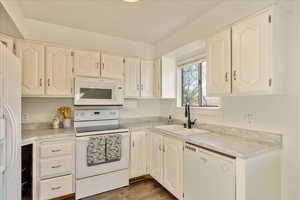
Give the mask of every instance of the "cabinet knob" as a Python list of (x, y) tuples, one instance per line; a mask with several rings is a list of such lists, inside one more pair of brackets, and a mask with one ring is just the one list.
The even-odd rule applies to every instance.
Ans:
[(48, 78), (47, 83), (48, 83), (48, 87), (50, 87), (50, 78)]
[(40, 78), (40, 86), (41, 88), (43, 86), (42, 81), (43, 83), (43, 79), (41, 78)]
[(228, 82), (229, 81), (228, 76), (228, 72), (226, 72), (225, 75), (225, 82)]
[(238, 71), (234, 70), (233, 74), (233, 78), (236, 82), (237, 78), (237, 72)]

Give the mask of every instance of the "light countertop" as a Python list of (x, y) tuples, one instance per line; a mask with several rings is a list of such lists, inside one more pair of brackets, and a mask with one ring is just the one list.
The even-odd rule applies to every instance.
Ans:
[(45, 139), (49, 139), (61, 137), (71, 137), (75, 136), (75, 130), (72, 128), (65, 129), (61, 128), (57, 129), (45, 128), (41, 129), (27, 130), (22, 130), (22, 145), (24, 145), (32, 143), (33, 141)]
[[(159, 126), (154, 128), (153, 130), (165, 134), (173, 136), (178, 138), (186, 142), (215, 151), (235, 157), (243, 159), (246, 159), (257, 156), (261, 154), (281, 148), (282, 144), (282, 140), (281, 135), (276, 134), (257, 131), (248, 130), (248, 135), (245, 134), (246, 130), (243, 129), (243, 135), (239, 129), (234, 130), (234, 128), (224, 127), (222, 132), (220, 128), (212, 130), (211, 126), (209, 131), (206, 124), (205, 129), (183, 129), (183, 127), (179, 125), (171, 125), (169, 126)], [(226, 128), (231, 130), (230, 135), (226, 129)]]

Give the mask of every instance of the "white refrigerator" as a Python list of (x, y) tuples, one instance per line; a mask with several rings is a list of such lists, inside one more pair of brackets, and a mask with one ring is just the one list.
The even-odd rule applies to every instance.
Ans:
[(21, 200), (21, 65), (19, 59), (0, 41), (0, 200)]

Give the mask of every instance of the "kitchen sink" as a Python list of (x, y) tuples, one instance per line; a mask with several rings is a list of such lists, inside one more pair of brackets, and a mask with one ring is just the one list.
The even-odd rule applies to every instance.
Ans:
[(160, 126), (156, 128), (163, 130), (164, 131), (165, 131), (180, 135), (188, 136), (191, 135), (202, 134), (206, 134), (210, 132), (207, 130), (195, 128), (191, 129), (184, 128), (183, 125), (167, 125), (165, 126)]

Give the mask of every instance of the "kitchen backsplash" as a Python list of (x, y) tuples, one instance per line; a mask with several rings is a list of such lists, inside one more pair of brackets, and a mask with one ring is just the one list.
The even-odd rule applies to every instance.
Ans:
[[(29, 98), (22, 98), (22, 123), (36, 123), (51, 122), (53, 118), (56, 114), (57, 108), (64, 106), (68, 106), (73, 108), (73, 98), (39, 98), (31, 97)], [(129, 118), (150, 117), (155, 117), (160, 116), (160, 100), (156, 99), (146, 100), (148, 99), (141, 99), (139, 100), (125, 100), (125, 104), (121, 110), (121, 118)]]

